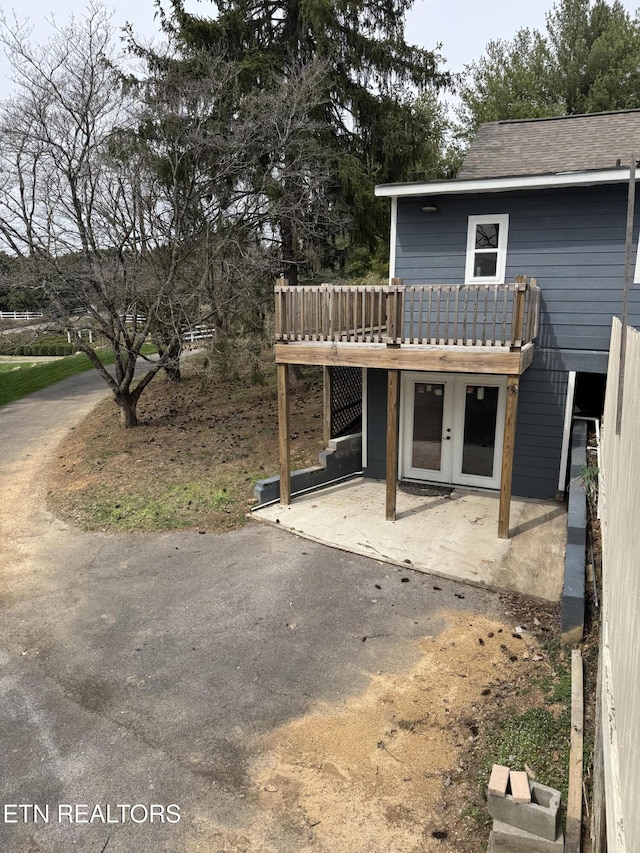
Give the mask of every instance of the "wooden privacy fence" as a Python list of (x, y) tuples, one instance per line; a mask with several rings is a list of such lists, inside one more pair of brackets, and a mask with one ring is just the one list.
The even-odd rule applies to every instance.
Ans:
[(291, 341), (405, 344), (440, 346), (485, 346), (518, 348), (534, 339), (538, 330), (540, 291), (534, 282), (519, 281), (507, 284), (483, 285), (403, 285), (401, 279), (395, 279), (392, 285), (355, 287), (338, 285), (298, 286), (276, 285), (276, 341)]

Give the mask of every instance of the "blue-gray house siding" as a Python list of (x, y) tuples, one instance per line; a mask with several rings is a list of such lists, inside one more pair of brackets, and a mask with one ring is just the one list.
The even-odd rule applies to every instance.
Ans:
[[(608, 351), (612, 315), (620, 315), (625, 253), (626, 208), (626, 185), (437, 197), (437, 213), (423, 213), (424, 198), (398, 200), (398, 209), (395, 275), (404, 279), (406, 284), (460, 284), (464, 282), (468, 215), (509, 213), (506, 279), (513, 280), (516, 275), (536, 277), (541, 288), (541, 323), (537, 345), (543, 348)], [(630, 323), (640, 324), (640, 284), (632, 292)], [(639, 212), (636, 233), (640, 223)]]
[[(468, 215), (509, 214), (506, 281), (520, 274), (536, 278), (541, 289), (541, 315), (534, 362), (521, 377), (513, 474), (513, 494), (548, 499), (558, 492), (568, 377), (568, 371), (605, 373), (612, 315), (620, 315), (625, 255), (626, 185), (443, 196), (436, 197), (437, 213), (423, 212), (425, 198), (398, 198), (395, 275), (408, 284), (462, 284), (465, 276)], [(378, 478), (385, 477), (386, 431), (386, 371), (369, 369), (367, 381), (367, 475)], [(629, 322), (640, 326), (640, 284), (632, 288)], [(635, 230), (636, 240), (640, 218), (639, 212)]]

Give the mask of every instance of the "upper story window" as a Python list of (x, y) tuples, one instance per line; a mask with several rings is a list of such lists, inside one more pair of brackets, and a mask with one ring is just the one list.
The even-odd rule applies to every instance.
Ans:
[(509, 218), (507, 213), (497, 215), (473, 215), (468, 217), (468, 235), (465, 279), (465, 283), (504, 283), (505, 277), (507, 241)]

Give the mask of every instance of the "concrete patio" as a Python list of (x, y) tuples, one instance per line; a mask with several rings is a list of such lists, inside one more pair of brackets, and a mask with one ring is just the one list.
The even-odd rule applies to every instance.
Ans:
[(421, 571), (489, 588), (520, 593), (557, 602), (562, 592), (566, 535), (566, 507), (562, 503), (512, 498), (509, 540), (497, 537), (498, 495), (457, 489), (432, 495), (411, 494), (399, 488), (397, 495), (397, 521), (385, 521), (385, 482), (360, 478), (295, 498), (289, 506), (275, 504), (256, 510), (252, 516), (260, 521), (277, 525), (300, 536), (343, 550)]

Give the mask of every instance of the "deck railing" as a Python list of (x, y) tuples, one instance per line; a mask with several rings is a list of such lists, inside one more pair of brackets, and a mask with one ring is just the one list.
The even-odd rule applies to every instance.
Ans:
[(298, 341), (321, 342), (407, 344), (434, 346), (486, 346), (516, 349), (533, 340), (537, 336), (540, 299), (540, 290), (533, 280), (491, 285), (405, 285), (397, 278), (392, 284), (385, 286), (343, 286), (339, 285), (291, 286), (280, 283), (275, 287), (276, 305), (275, 337), (277, 342)]

